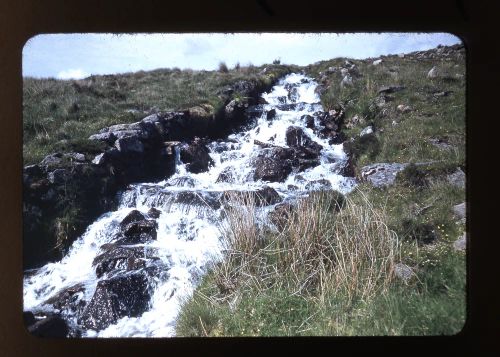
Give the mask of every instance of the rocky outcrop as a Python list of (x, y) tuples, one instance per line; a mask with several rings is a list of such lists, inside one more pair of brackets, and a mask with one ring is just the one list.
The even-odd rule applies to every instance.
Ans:
[(375, 163), (377, 164), (368, 165), (361, 168), (360, 173), (362, 179), (367, 181), (371, 183), (374, 187), (385, 187), (394, 184), (397, 174), (401, 171), (405, 169), (408, 164), (393, 163)]

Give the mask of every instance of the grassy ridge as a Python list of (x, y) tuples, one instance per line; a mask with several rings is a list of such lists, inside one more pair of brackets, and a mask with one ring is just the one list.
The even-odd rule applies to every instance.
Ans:
[[(346, 111), (345, 132), (348, 138), (345, 147), (353, 156), (357, 174), (363, 165), (379, 162), (433, 162), (427, 166), (410, 166), (399, 174), (395, 184), (385, 189), (378, 189), (362, 182), (346, 199), (346, 206), (338, 212), (332, 212), (329, 194), (315, 194), (302, 203), (296, 212), (308, 212), (308, 216), (292, 215), (278, 232), (258, 230), (253, 223), (251, 202), (246, 202), (244, 212), (229, 216), (231, 229), (223, 231), (228, 246), (226, 258), (206, 275), (192, 298), (185, 302), (178, 320), (177, 334), (181, 336), (402, 335), (438, 335), (459, 333), (465, 321), (465, 303), (466, 273), (465, 252), (453, 249), (453, 243), (465, 230), (465, 226), (452, 215), (451, 207), (465, 200), (465, 189), (448, 183), (447, 175), (459, 167), (465, 170), (465, 63), (463, 53), (457, 51), (448, 56), (386, 56), (378, 66), (372, 64), (373, 60), (352, 60), (361, 75), (354, 78), (352, 86), (341, 86), (341, 71), (327, 71), (332, 67), (341, 67), (346, 62), (344, 58), (325, 61), (306, 67), (306, 71), (319, 80), (323, 88), (321, 99), (326, 110), (341, 106)], [(377, 105), (379, 87), (402, 84), (406, 89), (390, 94), (385, 105)], [(414, 275), (407, 281), (395, 277), (394, 268), (399, 262), (411, 267)], [(362, 138), (357, 135), (368, 125), (375, 127), (375, 133)], [(441, 71), (437, 78), (427, 78), (427, 74), (434, 65)], [(448, 145), (439, 147), (432, 143), (437, 141)], [(405, 110), (398, 109), (399, 105), (408, 106)]]
[[(38, 162), (46, 155), (56, 151), (87, 151), (92, 144), (85, 140), (100, 129), (111, 125), (135, 122), (156, 111), (169, 111), (186, 110), (193, 107), (203, 105), (208, 115), (217, 112), (229, 97), (223, 92), (238, 81), (248, 81), (267, 84), (280, 77), (288, 70), (288, 66), (276, 65), (263, 65), (258, 67), (250, 66), (217, 71), (204, 71), (169, 69), (161, 69), (147, 72), (143, 71), (117, 75), (98, 75), (79, 80), (66, 80), (25, 78), (23, 82), (23, 156), (25, 165)], [(239, 92), (231, 95), (237, 97)]]

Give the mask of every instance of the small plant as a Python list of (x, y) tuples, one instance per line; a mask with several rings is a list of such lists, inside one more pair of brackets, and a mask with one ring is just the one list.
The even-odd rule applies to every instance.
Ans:
[(222, 73), (228, 73), (229, 71), (228, 67), (227, 67), (226, 63), (221, 61), (218, 66), (218, 71)]
[(279, 65), (281, 62), (280, 58), (276, 58), (278, 59), (273, 60), (273, 64), (275, 65)]

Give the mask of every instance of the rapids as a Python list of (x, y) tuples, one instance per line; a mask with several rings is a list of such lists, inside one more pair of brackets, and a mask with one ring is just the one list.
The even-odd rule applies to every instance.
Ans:
[[(68, 253), (61, 261), (48, 264), (32, 272), (24, 274), (23, 297), (24, 310), (36, 313), (49, 313), (56, 309), (45, 301), (64, 289), (81, 283), (85, 289), (75, 295), (75, 299), (82, 304), (88, 303), (92, 298), (100, 279), (105, 279), (106, 275), (98, 278), (91, 262), (102, 252), (102, 245), (116, 241), (123, 218), (134, 209), (149, 217), (148, 212), (153, 206), (161, 212), (157, 220), (157, 240), (134, 246), (154, 249), (157, 259), (155, 264), (161, 269), (150, 282), (151, 298), (147, 311), (136, 317), (124, 317), (100, 331), (85, 329), (78, 322), (78, 312), (65, 311), (61, 312), (71, 328), (80, 329), (82, 337), (166, 337), (175, 335), (175, 323), (182, 301), (190, 297), (196, 286), (211, 264), (221, 259), (223, 255), (220, 229), (222, 218), (220, 205), (213, 204), (220, 193), (229, 190), (257, 190), (265, 185), (274, 188), (285, 201), (305, 195), (315, 187), (306, 186), (310, 181), (329, 180), (333, 189), (347, 194), (356, 184), (355, 180), (337, 174), (347, 160), (342, 145), (329, 145), (327, 140), (319, 137), (304, 122), (304, 116), (323, 110), (315, 90), (317, 83), (302, 74), (290, 74), (284, 78), (269, 92), (262, 95), (266, 102), (261, 115), (240, 131), (222, 140), (214, 141), (207, 145), (214, 164), (205, 172), (197, 174), (189, 173), (177, 154), (176, 173), (162, 182), (134, 184), (120, 194), (118, 210), (103, 215), (88, 227), (85, 233), (73, 244)], [(323, 147), (320, 154), (320, 164), (301, 172), (291, 172), (284, 182), (263, 182), (253, 180), (253, 168), (251, 164), (262, 148), (254, 144), (254, 140), (287, 148), (285, 132), (292, 125), (302, 128), (309, 138)], [(200, 200), (181, 202), (175, 198), (186, 192), (194, 193)], [(219, 182), (218, 177), (225, 170), (232, 170), (232, 182)], [(267, 119), (266, 113), (274, 109), (277, 113), (272, 120)], [(272, 209), (273, 205), (262, 208), (266, 212)]]

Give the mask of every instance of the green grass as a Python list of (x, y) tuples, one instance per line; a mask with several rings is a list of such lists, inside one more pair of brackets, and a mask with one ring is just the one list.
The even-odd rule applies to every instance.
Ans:
[(146, 72), (142, 71), (117, 75), (92, 76), (79, 80), (67, 80), (24, 78), (23, 83), (23, 157), (25, 165), (38, 162), (46, 155), (59, 150), (67, 140), (84, 140), (102, 128), (116, 124), (136, 122), (152, 112), (184, 110), (202, 105), (209, 109), (208, 116), (218, 111), (224, 103), (223, 91), (238, 81), (246, 80), (262, 84), (269, 84), (289, 71), (291, 66), (275, 65), (250, 66), (235, 68), (225, 71), (204, 71), (169, 69), (160, 69)]

